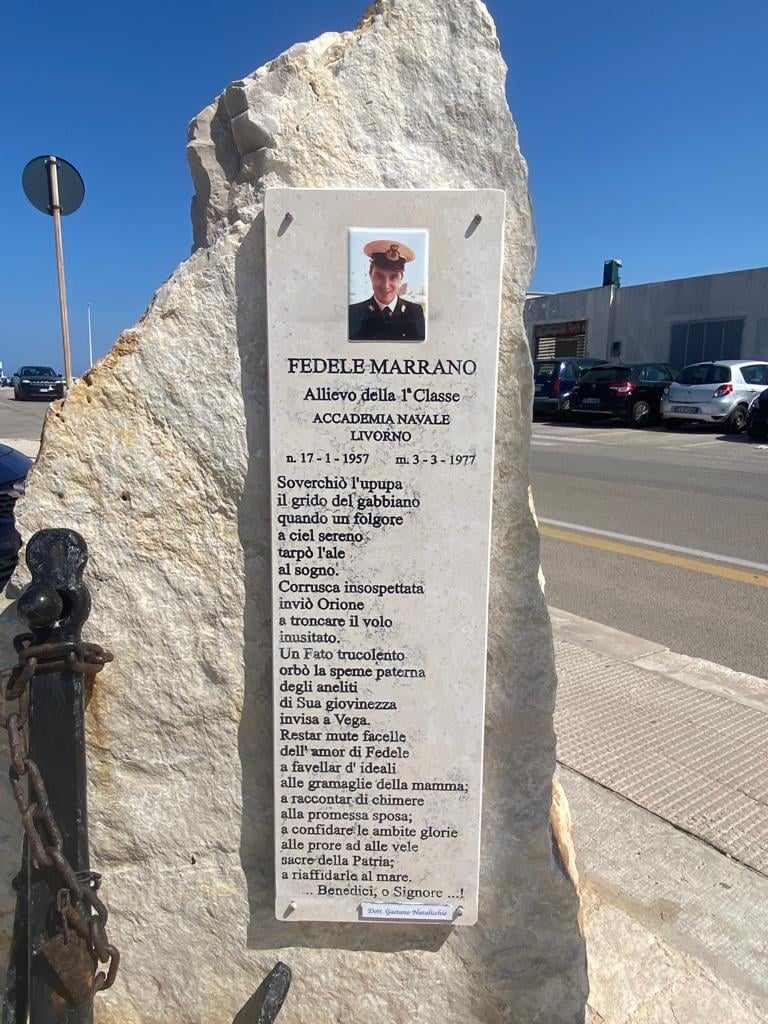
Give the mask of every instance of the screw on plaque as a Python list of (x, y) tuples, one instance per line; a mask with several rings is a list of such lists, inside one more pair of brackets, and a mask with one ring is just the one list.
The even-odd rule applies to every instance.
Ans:
[(480, 224), (482, 220), (482, 216), (480, 214), (476, 214), (468, 226), (465, 232), (465, 238), (469, 238), (475, 231)]
[(294, 219), (293, 215), (287, 211), (278, 229), (277, 234), (278, 237), (282, 237), (290, 226)]

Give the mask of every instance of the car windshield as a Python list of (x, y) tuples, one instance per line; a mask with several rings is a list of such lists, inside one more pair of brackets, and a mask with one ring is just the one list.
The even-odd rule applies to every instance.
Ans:
[(631, 371), (629, 367), (606, 366), (593, 369), (586, 372), (581, 379), (581, 383), (597, 383), (619, 381), (625, 381), (629, 379)]
[(730, 367), (709, 363), (695, 364), (684, 368), (678, 379), (679, 383), (685, 386), (708, 385), (727, 383), (731, 381), (731, 374)]
[(51, 367), (39, 366), (28, 366), (22, 368), (21, 375), (33, 379), (41, 379), (54, 377), (58, 376)]
[(552, 362), (535, 362), (535, 377), (538, 379), (550, 379), (555, 376), (560, 363), (554, 361)]

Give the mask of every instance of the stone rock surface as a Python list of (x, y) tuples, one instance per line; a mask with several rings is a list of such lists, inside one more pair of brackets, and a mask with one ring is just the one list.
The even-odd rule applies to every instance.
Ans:
[[(113, 991), (97, 998), (99, 1024), (244, 1024), (253, 1018), (253, 992), (279, 958), (293, 967), (294, 982), (279, 1024), (573, 1024), (584, 1020), (587, 980), (566, 804), (559, 798), (552, 816), (554, 670), (550, 626), (540, 584), (538, 536), (527, 493), (531, 373), (521, 314), (534, 254), (525, 167), (504, 93), (505, 70), (492, 20), (480, 0), (378, 0), (356, 30), (296, 46), (217, 97), (191, 124), (188, 151), (196, 191), (193, 208), (195, 252), (158, 291), (143, 318), (47, 417), (41, 452), (19, 513), (22, 535), (51, 525), (77, 528), (88, 540), (94, 612), (86, 635), (113, 648), (117, 660), (100, 677), (88, 710), (92, 863), (105, 873), (111, 937), (124, 951), (120, 978)], [(268, 459), (262, 198), (271, 185), (383, 187), (503, 187), (508, 194), (495, 483), (480, 924), (467, 930), (427, 925), (293, 925), (273, 921)], [(2, 826), (7, 880), (17, 869), (18, 830), (5, 793)], [(7, 888), (1, 906), (8, 935), (13, 902)], [(3, 629), (13, 632), (13, 612), (5, 610)], [(202, 381), (199, 366), (215, 368)]]

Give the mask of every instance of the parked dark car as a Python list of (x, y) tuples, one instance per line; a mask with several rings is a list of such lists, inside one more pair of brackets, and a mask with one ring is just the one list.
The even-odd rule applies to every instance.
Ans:
[(38, 398), (50, 400), (63, 397), (64, 393), (64, 380), (62, 376), (49, 366), (36, 366), (29, 365), (21, 367), (12, 377), (12, 382), (14, 389), (14, 399), (19, 400)]
[(764, 443), (768, 442), (768, 388), (753, 400), (748, 410), (746, 428), (749, 438), (753, 441)]
[(587, 371), (571, 392), (570, 406), (572, 414), (579, 416), (588, 415), (622, 419), (634, 427), (645, 427), (659, 421), (660, 415), (660, 403), (665, 390), (676, 378), (678, 371), (669, 365), (661, 363), (634, 363), (630, 364), (607, 364)]
[(16, 500), (23, 494), (27, 475), (32, 464), (32, 460), (18, 451), (6, 445), (0, 444), (0, 591), (4, 588), (13, 573), (17, 563), (21, 540), (15, 526), (14, 509)]
[(570, 404), (570, 397), (572, 389), (585, 371), (597, 365), (601, 365), (606, 361), (592, 358), (565, 357), (561, 358), (543, 359), (534, 361), (534, 394), (533, 409), (534, 415), (550, 414), (559, 415), (568, 411)]

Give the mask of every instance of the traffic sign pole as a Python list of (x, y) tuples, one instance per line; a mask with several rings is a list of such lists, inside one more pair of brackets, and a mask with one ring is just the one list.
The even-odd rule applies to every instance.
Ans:
[(66, 390), (72, 387), (72, 366), (62, 236), (61, 218), (76, 211), (82, 203), (85, 195), (85, 187), (81, 176), (75, 167), (62, 157), (47, 155), (34, 158), (27, 163), (22, 173), (22, 187), (31, 204), (37, 209), (53, 217), (56, 264), (57, 268), (61, 327), (64, 359)]
[(53, 219), (55, 247), (58, 281), (61, 327), (63, 347), (66, 388), (70, 389), (72, 385), (72, 367), (64, 264), (61, 222), (61, 210), (59, 198), (58, 175), (57, 159), (51, 155), (47, 161), (51, 212)]

